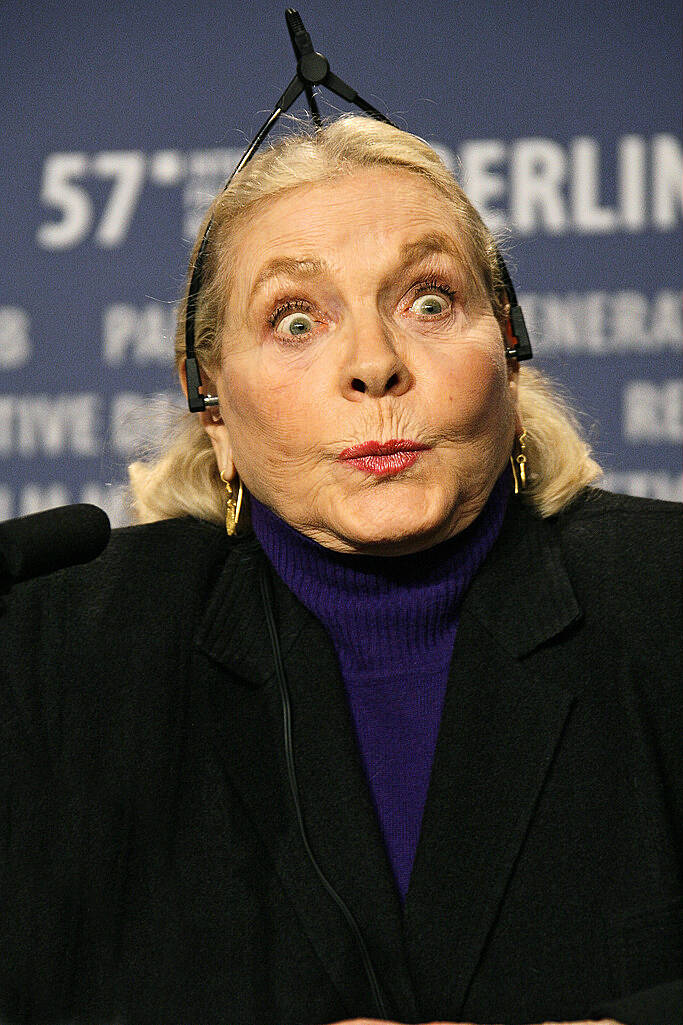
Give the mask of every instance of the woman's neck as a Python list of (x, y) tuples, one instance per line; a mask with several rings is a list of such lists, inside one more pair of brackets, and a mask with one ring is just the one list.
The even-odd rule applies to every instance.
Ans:
[(419, 553), (393, 557), (341, 554), (326, 548), (295, 530), (268, 508), (251, 498), (252, 526), (272, 566), (294, 594), (327, 628), (343, 665), (353, 662), (358, 671), (376, 672), (377, 668), (397, 659), (403, 664), (422, 665), (439, 641), (454, 632), (458, 608), (471, 581), (498, 536), (511, 490), (508, 471), (498, 479), (484, 508), (474, 522), (454, 538)]

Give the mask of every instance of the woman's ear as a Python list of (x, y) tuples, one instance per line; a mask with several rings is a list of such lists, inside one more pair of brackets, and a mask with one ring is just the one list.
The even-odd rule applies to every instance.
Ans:
[[(193, 414), (199, 417), (203, 427), (209, 438), (213, 447), (219, 471), (226, 480), (232, 480), (236, 474), (232, 452), (232, 447), (227, 428), (222, 418), (219, 406), (211, 406), (202, 412)], [(216, 382), (208, 378), (205, 370), (202, 376), (204, 394), (217, 395)], [(179, 379), (184, 393), (187, 399), (187, 385), (184, 360), (179, 369)]]

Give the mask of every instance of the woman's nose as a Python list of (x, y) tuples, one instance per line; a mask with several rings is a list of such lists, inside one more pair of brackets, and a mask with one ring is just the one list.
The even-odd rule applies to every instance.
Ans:
[(410, 388), (413, 380), (412, 375), (396, 348), (390, 334), (378, 318), (371, 321), (367, 318), (363, 318), (350, 327), (354, 337), (349, 349), (349, 357), (343, 368), (342, 386), (345, 397), (352, 401), (362, 401), (363, 396), (380, 398), (386, 395), (400, 396)]

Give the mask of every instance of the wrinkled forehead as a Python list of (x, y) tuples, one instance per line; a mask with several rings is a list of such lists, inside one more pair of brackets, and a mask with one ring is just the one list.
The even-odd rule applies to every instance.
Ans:
[(410, 263), (430, 260), (436, 265), (447, 261), (452, 271), (458, 271), (471, 291), (481, 284), (468, 231), (453, 202), (424, 177), (404, 169), (374, 168), (357, 171), (334, 180), (297, 186), (280, 195), (252, 205), (232, 233), (233, 266), (229, 302), (232, 312), (242, 320), (262, 295), (277, 284), (293, 278), (334, 278), (340, 283), (362, 274), (380, 283), (391, 277), (392, 272)]

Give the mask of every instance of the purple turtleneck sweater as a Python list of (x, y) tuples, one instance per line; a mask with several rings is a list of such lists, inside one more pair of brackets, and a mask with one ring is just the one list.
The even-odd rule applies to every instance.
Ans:
[(252, 525), (259, 542), (280, 578), (327, 629), (337, 654), (356, 733), (359, 751), (401, 900), (405, 901), (417, 846), (462, 600), (473, 578), (499, 533), (510, 493), (511, 480), (507, 469), (497, 482), (481, 514), (463, 533), (424, 552), (398, 557), (381, 557), (336, 553), (301, 534), (252, 497), (250, 501)]

